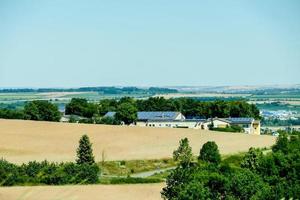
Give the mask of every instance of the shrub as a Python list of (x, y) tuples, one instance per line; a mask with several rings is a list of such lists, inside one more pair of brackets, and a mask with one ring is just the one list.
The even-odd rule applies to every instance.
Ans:
[(24, 178), (22, 174), (20, 173), (20, 169), (15, 165), (6, 161), (6, 160), (1, 159), (0, 162), (0, 185), (5, 186), (11, 186), (19, 183), (23, 183), (24, 182)]
[(4, 160), (0, 160), (0, 185), (7, 186), (19, 185), (28, 184), (32, 185), (41, 184), (52, 185), (75, 184), (91, 184), (99, 182), (99, 175), (100, 171), (99, 167), (95, 164), (83, 164), (79, 165), (74, 163), (50, 163), (46, 161), (40, 162), (32, 161), (27, 164), (23, 164), (19, 166), (12, 164)]

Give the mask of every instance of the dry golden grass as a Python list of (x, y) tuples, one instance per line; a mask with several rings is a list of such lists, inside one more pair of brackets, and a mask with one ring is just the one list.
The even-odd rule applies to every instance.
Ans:
[(242, 151), (246, 151), (251, 147), (263, 147), (272, 145), (276, 139), (271, 136), (261, 136), (232, 133), (227, 133), (188, 129), (156, 128), (131, 127), (123, 126), (77, 124), (14, 120), (0, 120), (0, 156), (12, 162), (21, 163), (36, 160), (40, 161), (46, 159), (50, 161), (74, 161), (76, 157), (76, 149), (78, 145), (78, 141), (82, 134), (88, 134), (93, 144), (94, 152), (96, 160), (100, 161), (103, 150), (106, 156), (106, 160), (156, 159), (171, 157), (173, 150), (177, 148), (179, 140), (185, 137), (189, 138), (193, 151), (197, 155), (202, 145), (208, 141), (215, 141), (218, 145), (222, 154), (228, 154)]
[(142, 200), (157, 200), (161, 199), (160, 194), (163, 184), (137, 184), (135, 185), (93, 185), (71, 186), (42, 186), (20, 187), (16, 187), (0, 188), (0, 200), (135, 200), (133, 199)]

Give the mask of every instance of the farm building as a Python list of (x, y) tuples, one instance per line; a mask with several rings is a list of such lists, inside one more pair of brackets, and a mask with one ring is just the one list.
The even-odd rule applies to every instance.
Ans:
[[(245, 133), (251, 134), (255, 134), (260, 135), (260, 121), (256, 120), (252, 118), (221, 118), (199, 119), (186, 119), (184, 115), (180, 112), (166, 111), (168, 112), (162, 111), (152, 111), (150, 112), (145, 111), (137, 113), (137, 121), (135, 125), (145, 127), (159, 127), (164, 128), (162, 127), (177, 128), (188, 128), (208, 130), (210, 125), (213, 125), (214, 128), (225, 128), (229, 126), (239, 126), (243, 128)], [(103, 117), (114, 117), (117, 112), (109, 112)]]
[(206, 122), (203, 123), (202, 129), (208, 129), (209, 125), (213, 124), (213, 128), (225, 128), (229, 126), (233, 126), (233, 125), (242, 127), (244, 129), (245, 133), (252, 134), (260, 135), (260, 121), (253, 118), (209, 118), (211, 119), (207, 119)]

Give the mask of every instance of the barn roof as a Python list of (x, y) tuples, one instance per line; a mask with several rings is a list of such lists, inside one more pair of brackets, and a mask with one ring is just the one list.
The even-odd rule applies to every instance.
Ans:
[(153, 111), (149, 112), (143, 111), (137, 113), (138, 117), (138, 120), (170, 120), (175, 120), (176, 118), (180, 113), (181, 112), (165, 111)]
[(252, 118), (227, 118), (228, 121), (232, 124), (250, 124), (255, 120)]

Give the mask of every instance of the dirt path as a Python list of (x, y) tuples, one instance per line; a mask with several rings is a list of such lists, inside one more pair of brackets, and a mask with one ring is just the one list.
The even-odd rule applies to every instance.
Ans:
[(159, 169), (148, 171), (138, 173), (132, 174), (129, 176), (136, 178), (144, 178), (154, 175), (154, 174), (164, 172), (168, 170), (174, 169), (177, 167), (169, 167), (167, 168)]

